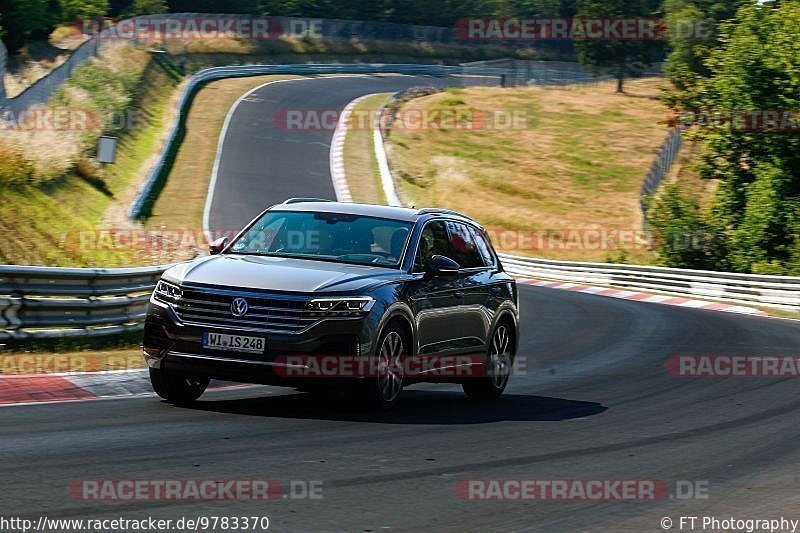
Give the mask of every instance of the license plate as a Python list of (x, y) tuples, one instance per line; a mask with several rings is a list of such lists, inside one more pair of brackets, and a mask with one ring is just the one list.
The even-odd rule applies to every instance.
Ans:
[(255, 337), (236, 335), (212, 333), (203, 333), (203, 348), (217, 350), (247, 353), (260, 354), (264, 353), (266, 345), (266, 339), (262, 337)]

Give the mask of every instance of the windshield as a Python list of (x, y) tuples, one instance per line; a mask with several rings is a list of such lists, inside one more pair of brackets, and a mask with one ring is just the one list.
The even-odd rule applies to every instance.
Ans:
[(303, 258), (346, 263), (395, 267), (399, 266), (412, 226), (411, 222), (337, 213), (269, 211), (234, 242), (228, 253), (280, 257)]

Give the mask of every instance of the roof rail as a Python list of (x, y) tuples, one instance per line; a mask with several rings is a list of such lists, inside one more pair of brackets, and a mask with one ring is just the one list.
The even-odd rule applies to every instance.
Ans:
[(299, 197), (297, 198), (290, 198), (283, 202), (283, 204), (294, 204), (298, 203), (317, 202), (332, 202), (332, 200), (316, 198), (307, 198)]
[(418, 214), (422, 215), (425, 214), (443, 214), (454, 215), (469, 219), (469, 217), (463, 214), (453, 210), (441, 208), (423, 208), (418, 210)]

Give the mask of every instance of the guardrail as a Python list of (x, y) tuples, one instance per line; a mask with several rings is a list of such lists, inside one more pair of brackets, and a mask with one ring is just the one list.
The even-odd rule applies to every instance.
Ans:
[[(0, 341), (22, 341), (26, 340), (100, 336), (138, 330), (142, 328), (149, 296), (162, 273), (170, 266), (121, 269), (72, 269), (0, 265)], [(645, 266), (549, 260), (499, 254), (508, 273), (522, 277), (640, 290), (666, 294), (710, 299), (716, 301), (800, 311), (800, 277), (767, 276)]]
[(117, 269), (78, 269), (1, 265), (0, 270), (0, 341), (100, 336), (142, 329), (149, 297), (162, 273), (169, 266)]
[(510, 274), (539, 279), (623, 288), (708, 299), (739, 304), (753, 304), (765, 307), (800, 311), (800, 277), (772, 276), (632, 265), (549, 260), (500, 254), (504, 266)]

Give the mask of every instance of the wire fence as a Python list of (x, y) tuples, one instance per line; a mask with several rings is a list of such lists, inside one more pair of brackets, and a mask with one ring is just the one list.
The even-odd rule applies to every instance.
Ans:
[[(91, 39), (86, 41), (73, 51), (67, 60), (19, 94), (12, 98), (6, 98), (4, 89), (0, 89), (0, 107), (18, 111), (23, 111), (33, 106), (47, 103), (58, 89), (71, 77), (73, 70), (86, 62), (100, 52), (99, 40)], [(5, 76), (5, 65), (0, 65), (0, 80)]]
[(6, 96), (4, 80), (6, 69), (7, 55), (7, 51), (5, 46), (0, 40), (0, 104), (6, 100)]
[(664, 143), (657, 153), (656, 157), (646, 175), (640, 190), (640, 203), (644, 219), (645, 228), (648, 224), (648, 201), (651, 195), (660, 187), (662, 182), (669, 172), (672, 165), (679, 152), (682, 145), (682, 136), (680, 128), (674, 128), (669, 133)]

